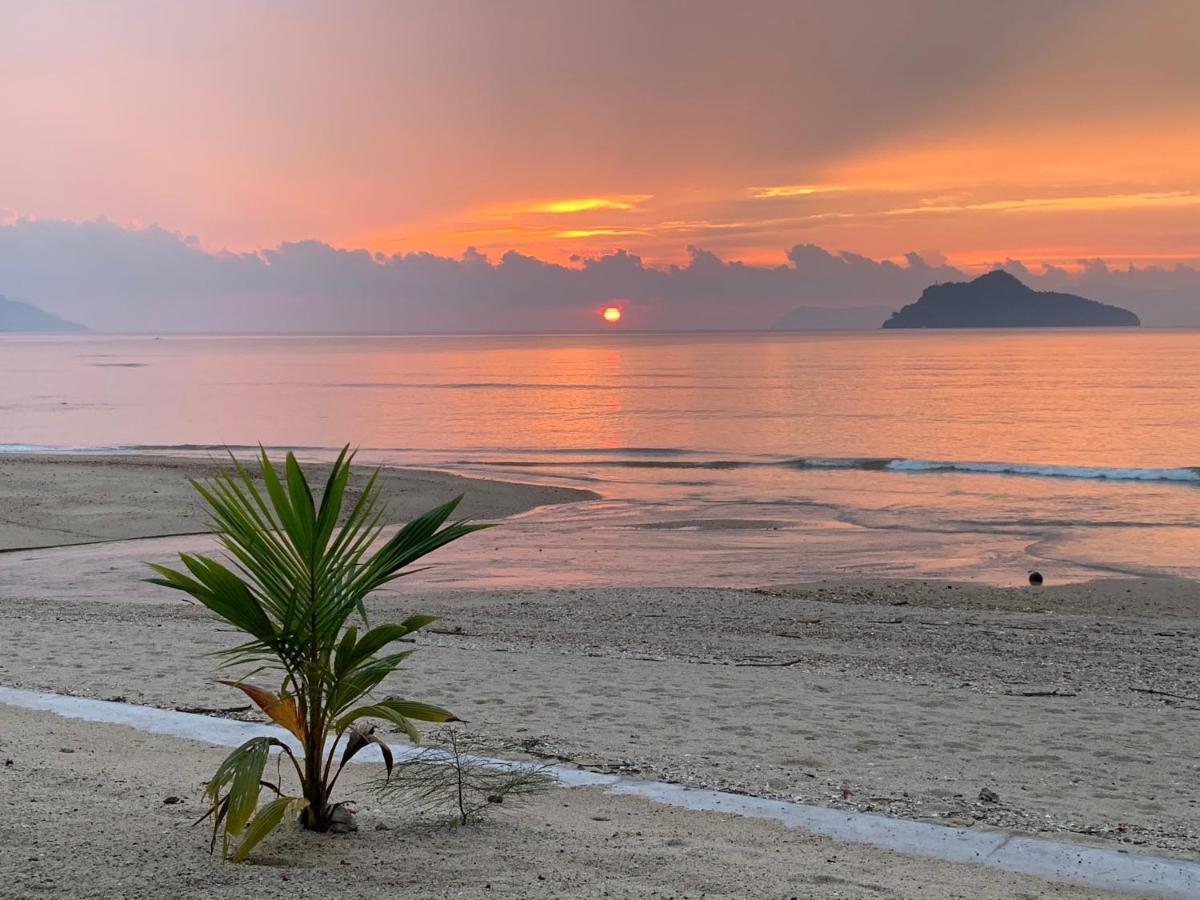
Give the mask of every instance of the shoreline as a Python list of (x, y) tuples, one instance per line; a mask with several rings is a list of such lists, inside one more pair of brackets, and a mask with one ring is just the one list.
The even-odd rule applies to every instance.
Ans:
[[(39, 453), (0, 454), (0, 551), (46, 549), (147, 538), (210, 534), (203, 504), (186, 479), (205, 476), (228, 460), (155, 453)], [(475, 519), (507, 518), (549, 505), (598, 499), (600, 495), (581, 489), (473, 477), (440, 470), (379, 466), (379, 482), (391, 521), (401, 521), (463, 493), (462, 515)], [(359, 464), (351, 478), (347, 496), (353, 498), (375, 466)], [(316, 483), (329, 465), (317, 461), (308, 466)]]
[[(1142, 532), (1119, 539), (1103, 528), (1015, 522), (1001, 527), (938, 518), (890, 522), (885, 505), (895, 499), (882, 484), (881, 510), (821, 498), (826, 487), (813, 483), (769, 510), (751, 496), (733, 503), (718, 495), (689, 498), (674, 480), (660, 497), (638, 482), (542, 472), (489, 461), (372, 458), (367, 449), (355, 469), (361, 474), (377, 468), (390, 490), (390, 519), (397, 522), (464, 492), (467, 518), (507, 520), (509, 526), (493, 535), (496, 553), (481, 554), (468, 544), (457, 550), (472, 562), (454, 572), (456, 584), (481, 590), (497, 586), (494, 572), (505, 572), (501, 586), (594, 587), (611, 585), (669, 587), (710, 586), (741, 588), (841, 580), (935, 581), (1002, 587), (1024, 585), (1028, 571), (1041, 570), (1049, 584), (1080, 584), (1117, 579), (1200, 579), (1200, 569), (1185, 563), (1194, 532), (1178, 536), (1178, 550), (1169, 559), (1140, 555)], [(215, 450), (192, 444), (167, 456), (159, 449), (0, 452), (0, 553), (92, 543), (119, 546), (123, 540), (207, 534), (204, 509), (185, 480), (224, 463)], [(295, 451), (319, 476), (330, 451), (308, 447)], [(54, 502), (54, 492), (71, 494), (67, 506)], [(236, 447), (239, 459), (248, 460), (253, 448)], [(958, 478), (946, 473), (900, 478)], [(610, 567), (608, 560), (619, 556), (626, 564)], [(675, 565), (663, 568), (660, 558), (673, 558)], [(1165, 522), (1158, 527), (1166, 531), (1179, 526)]]
[[(440, 622), (421, 635), (410, 667), (384, 686), (450, 706), (478, 733), (516, 757), (547, 759), (597, 771), (911, 819), (1200, 859), (1200, 806), (1190, 748), (1200, 744), (1200, 664), (1194, 652), (1200, 601), (1196, 583), (1177, 579), (1106, 579), (1032, 589), (917, 579), (829, 579), (748, 589), (628, 586), (464, 589), (420, 574), (378, 593), (370, 606), (380, 621), (419, 611), (440, 614)], [(209, 653), (232, 639), (205, 610), (140, 582), (142, 557), (77, 542), (42, 550), (11, 549), (0, 568), (0, 631), (8, 636), (0, 684), (164, 707), (224, 708), (233, 704)], [(181, 475), (208, 462), (126, 455), (100, 462), (0, 457), (0, 490), (32, 500), (26, 507), (6, 503), (0, 541), (71, 524), (75, 539), (115, 526), (138, 535), (166, 525), (189, 488)], [(580, 491), (479, 480), (475, 494), (481, 517), (521, 514), (539, 499), (569, 503)], [(452, 475), (391, 468), (394, 494), (418, 509), (463, 480)], [(152, 559), (214, 542), (205, 534), (155, 539)], [(44, 496), (54, 483), (93, 498), (81, 508)], [(183, 487), (142, 483), (149, 470)], [(141, 555), (152, 545), (135, 537), (129, 543)]]

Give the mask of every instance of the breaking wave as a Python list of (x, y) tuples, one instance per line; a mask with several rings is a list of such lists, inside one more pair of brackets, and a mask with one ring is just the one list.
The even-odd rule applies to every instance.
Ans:
[[(901, 457), (815, 457), (775, 458), (764, 456), (737, 457), (680, 448), (660, 447), (628, 447), (553, 449), (426, 451), (413, 448), (363, 448), (368, 452), (405, 453), (419, 457), (408, 464), (421, 464), (424, 453), (432, 454), (423, 464), (442, 465), (446, 457), (455, 457), (451, 465), (540, 469), (568, 468), (581, 469), (625, 468), (634, 469), (719, 470), (777, 468), (804, 470), (837, 469), (888, 472), (907, 474), (950, 473), (1121, 481), (1187, 483), (1200, 484), (1200, 467), (1127, 467), (1081, 466), (1026, 463), (933, 460)], [(191, 453), (201, 451), (258, 451), (258, 446), (207, 444), (55, 447), (19, 444), (0, 444), (0, 453), (98, 453), (152, 451)], [(268, 450), (289, 449), (299, 451), (336, 452), (337, 448), (312, 446), (282, 448), (267, 446)]]
[(960, 472), (1045, 477), (1132, 481), (1200, 482), (1200, 467), (1149, 468), (1102, 467), (985, 462), (948, 462), (911, 459), (897, 459), (888, 461), (886, 468), (892, 471), (909, 472)]
[(786, 459), (766, 460), (760, 458), (611, 458), (550, 460), (546, 459), (513, 459), (489, 461), (485, 464), (509, 467), (541, 468), (545, 467), (679, 469), (698, 469), (721, 470), (752, 468), (786, 468), (807, 470), (838, 469), (891, 472), (911, 474), (934, 473), (956, 473), (1124, 481), (1200, 483), (1200, 467), (1148, 468), (1049, 465), (1025, 463), (946, 461), (904, 458), (837, 458), (806, 457)]

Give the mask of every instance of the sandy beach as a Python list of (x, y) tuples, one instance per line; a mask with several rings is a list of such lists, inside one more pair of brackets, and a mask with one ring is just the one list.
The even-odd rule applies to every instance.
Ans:
[(951, 864), (834, 841), (782, 826), (718, 814), (683, 811), (636, 798), (609, 796), (592, 789), (558, 789), (478, 826), (461, 829), (405, 828), (403, 815), (356, 789), (371, 767), (352, 768), (348, 794), (358, 801), (360, 832), (349, 836), (318, 836), (289, 828), (276, 835), (245, 864), (235, 866), (208, 855), (205, 829), (190, 827), (201, 809), (196, 798), (222, 751), (191, 742), (4, 707), (5, 755), (15, 762), (0, 773), (0, 796), (8, 813), (0, 829), (5, 849), (0, 858), (0, 896), (159, 897), (385, 897), (703, 897), (972, 898), (1072, 898), (1117, 896), (973, 866)]
[[(981, 829), (995, 829), (1190, 859), (1200, 858), (1199, 665), (1195, 652), (1200, 593), (1191, 582), (1140, 578), (1018, 590), (928, 581), (829, 581), (748, 589), (676, 588), (453, 590), (418, 576), (378, 595), (371, 611), (379, 620), (420, 610), (443, 617), (416, 642), (420, 651), (389, 688), (451, 707), (478, 733), (516, 758), (550, 759), (590, 769)], [(555, 792), (477, 831), (419, 835), (370, 807), (363, 832), (310, 853), (315, 837), (291, 834), (266, 845), (261, 864), (234, 868), (207, 858), (203, 835), (184, 826), (197, 814), (202, 781), (222, 755), (216, 748), (0, 706), (0, 755), (15, 761), (0, 772), (0, 797), (14, 811), (0, 827), (6, 852), (0, 894), (51, 893), (85, 867), (112, 859), (149, 867), (134, 875), (113, 864), (93, 884), (96, 896), (170, 890), (185, 896), (275, 895), (293, 867), (302, 867), (314, 897), (350, 879), (369, 895), (419, 883), (437, 896), (645, 896), (980, 897), (1096, 895), (1041, 880), (830, 842), (796, 830), (576, 790)], [(10, 457), (0, 458), (0, 684), (171, 708), (235, 706), (208, 653), (233, 641), (206, 611), (141, 582), (144, 560), (167, 561), (179, 549), (213, 549), (184, 476), (203, 473), (206, 462), (145, 457)], [(397, 520), (466, 489), (468, 514), (492, 520), (589, 494), (405, 470), (385, 473), (385, 490)]]

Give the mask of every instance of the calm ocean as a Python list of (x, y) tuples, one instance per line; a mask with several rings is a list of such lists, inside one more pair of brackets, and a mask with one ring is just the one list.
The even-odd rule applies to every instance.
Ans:
[(599, 502), (535, 511), (501, 528), (489, 579), (556, 584), (761, 584), (826, 576), (953, 577), (1019, 584), (1034, 566), (1060, 581), (1110, 573), (1200, 575), (1200, 331), (1071, 331), (751, 334), (355, 337), (336, 336), (0, 337), (0, 442), (6, 449), (73, 448), (167, 449), (203, 453), (220, 446), (295, 447), (316, 458), (347, 441), (362, 447), (360, 458), (495, 477), (585, 486), (604, 496)]

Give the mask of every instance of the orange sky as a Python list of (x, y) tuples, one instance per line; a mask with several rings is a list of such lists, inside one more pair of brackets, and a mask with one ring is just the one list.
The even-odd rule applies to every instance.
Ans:
[(0, 217), (108, 218), (123, 224), (154, 224), (197, 237), (205, 247), (247, 250), (308, 238), (387, 252), (421, 250), (457, 255), (470, 244), (493, 256), (511, 248), (560, 262), (624, 247), (654, 262), (679, 261), (693, 243), (730, 258), (776, 263), (795, 242), (890, 258), (917, 249), (968, 267), (1010, 257), (1059, 264), (1097, 255), (1114, 263), (1200, 259), (1200, 53), (1200, 3), (1028, 2), (653, 3), (205, 3), (19, 4), (0, 1), (0, 118)]

